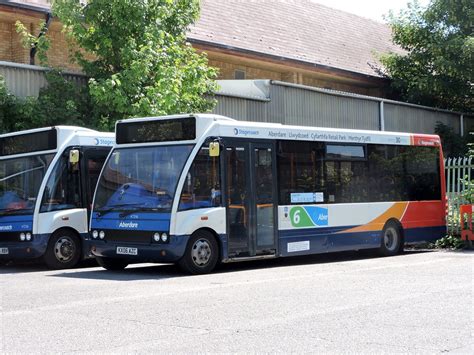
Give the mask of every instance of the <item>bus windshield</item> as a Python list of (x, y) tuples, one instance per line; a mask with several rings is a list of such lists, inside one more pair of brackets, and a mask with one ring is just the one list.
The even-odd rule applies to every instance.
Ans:
[(101, 175), (95, 196), (94, 211), (100, 213), (105, 213), (111, 211), (147, 211), (170, 212), (177, 183), (185, 163), (193, 147), (192, 145), (176, 145), (172, 146), (161, 146), (130, 148), (120, 148), (113, 151)]
[(0, 160), (0, 215), (13, 214), (22, 214), (33, 213), (33, 211), (40, 187), (48, 167), (55, 154), (44, 154), (5, 160)]

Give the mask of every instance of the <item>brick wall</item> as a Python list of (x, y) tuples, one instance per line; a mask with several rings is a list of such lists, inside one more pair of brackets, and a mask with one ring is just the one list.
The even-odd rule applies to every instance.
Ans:
[(12, 61), (12, 51), (11, 46), (12, 36), (11, 25), (13, 24), (6, 22), (0, 22), (0, 60), (7, 61)]
[[(306, 85), (376, 96), (383, 96), (383, 88), (372, 85), (372, 87), (366, 83), (359, 83), (355, 80), (349, 81), (334, 74), (320, 74), (285, 64), (280, 65), (257, 58), (250, 58), (240, 55), (224, 55), (218, 52), (208, 51), (209, 64), (219, 69), (219, 79), (235, 79), (235, 70), (245, 72), (245, 79), (264, 79), (277, 80)], [(20, 36), (16, 33), (15, 22), (19, 20), (28, 28), (33, 35), (38, 36), (40, 20), (44, 20), (44, 15), (26, 11), (1, 11), (7, 7), (0, 7), (0, 60), (21, 63), (30, 64), (30, 50), (23, 48)], [(49, 27), (48, 34), (51, 39), (51, 46), (47, 57), (51, 66), (73, 71), (80, 72), (80, 67), (69, 59), (70, 50), (65, 34), (61, 32), (62, 26), (57, 20), (53, 20)], [(34, 64), (40, 64), (37, 57)]]

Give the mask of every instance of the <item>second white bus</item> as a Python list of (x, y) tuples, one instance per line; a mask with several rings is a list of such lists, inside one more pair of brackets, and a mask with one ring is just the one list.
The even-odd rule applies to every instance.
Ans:
[(65, 126), (48, 127), (1, 135), (0, 140), (0, 261), (42, 258), (50, 268), (57, 269), (74, 267), (84, 255), (81, 236), (87, 233), (93, 194), (101, 168), (114, 142), (114, 134), (99, 132), (85, 128)]

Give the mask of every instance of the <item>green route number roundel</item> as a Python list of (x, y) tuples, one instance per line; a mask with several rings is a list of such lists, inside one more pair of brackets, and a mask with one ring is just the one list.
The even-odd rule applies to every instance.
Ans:
[(308, 227), (316, 225), (312, 222), (312, 221), (305, 209), (301, 207), (292, 207), (290, 211), (290, 217), (291, 223), (293, 227)]

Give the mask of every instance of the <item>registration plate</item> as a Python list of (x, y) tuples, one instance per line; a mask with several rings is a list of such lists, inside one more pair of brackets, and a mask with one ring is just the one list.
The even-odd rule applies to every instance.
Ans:
[(5, 255), (9, 254), (9, 252), (8, 248), (0, 248), (0, 255)]
[(128, 255), (138, 255), (138, 250), (137, 248), (123, 247), (117, 247), (116, 252), (117, 254)]

